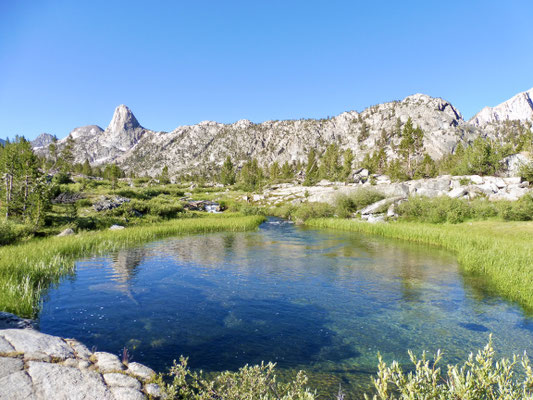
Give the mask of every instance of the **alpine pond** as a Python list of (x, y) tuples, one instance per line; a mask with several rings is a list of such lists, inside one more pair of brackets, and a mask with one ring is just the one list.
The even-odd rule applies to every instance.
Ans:
[(279, 375), (290, 375), (303, 368), (310, 378), (310, 384), (328, 399), (342, 387), (348, 398), (358, 398), (361, 393), (370, 389), (370, 378), (377, 368), (377, 352), (381, 353), (386, 361), (397, 360), (408, 365), (408, 348), (415, 352), (445, 350), (445, 362), (455, 363), (465, 360), (468, 354), (484, 346), (491, 332), (500, 356), (533, 351), (533, 321), (518, 307), (485, 291), (483, 278), (463, 275), (453, 255), (439, 249), (346, 232), (310, 229), (277, 219), (270, 219), (255, 232), (196, 235), (164, 240), (102, 256), (77, 261), (77, 273), (46, 293), (39, 319), (40, 329), (46, 333), (76, 338), (90, 347), (118, 354), (126, 347), (134, 359), (163, 372), (181, 355), (188, 355), (190, 366), (207, 371), (219, 371), (267, 361), (276, 361)]

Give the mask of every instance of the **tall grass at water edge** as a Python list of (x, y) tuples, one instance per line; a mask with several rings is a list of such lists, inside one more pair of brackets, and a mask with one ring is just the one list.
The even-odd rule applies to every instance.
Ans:
[(241, 216), (237, 215), (227, 216), (222, 214), (203, 218), (179, 219), (152, 225), (133, 227), (115, 231), (109, 231), (89, 232), (71, 236), (40, 239), (35, 239), (22, 244), (0, 247), (0, 310), (9, 312), (26, 317), (34, 317), (38, 309), (40, 295), (50, 284), (58, 282), (61, 277), (74, 271), (74, 262), (76, 258), (87, 255), (113, 251), (117, 249), (166, 237), (185, 234), (206, 233), (224, 231), (242, 231), (255, 229), (265, 218), (261, 216)]
[(326, 228), (366, 233), (386, 237), (439, 246), (452, 251), (457, 255), (460, 266), (467, 273), (485, 277), (489, 289), (509, 300), (517, 302), (529, 313), (533, 312), (533, 222), (515, 222), (481, 221), (458, 224), (443, 224), (439, 225), (411, 222), (370, 223), (353, 220), (330, 218), (319, 218), (306, 221), (306, 225), (319, 228)]

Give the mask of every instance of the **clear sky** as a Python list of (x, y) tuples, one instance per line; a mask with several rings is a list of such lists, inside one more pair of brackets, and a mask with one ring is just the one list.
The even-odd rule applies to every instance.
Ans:
[(0, 137), (23, 135), (30, 139), (45, 131), (64, 138), (76, 126), (95, 124), (106, 127), (116, 106), (123, 103), (130, 107), (142, 125), (151, 129), (169, 131), (178, 126), (208, 120), (231, 122), (244, 118), (257, 122), (272, 119), (310, 118), (332, 116), (347, 110), (361, 110), (370, 105), (398, 99), (419, 92), (450, 100), (468, 119), (485, 105), (496, 105), (517, 93), (533, 87), (533, 0), (361, 1), (266, 0), (226, 1), (118, 1), (30, 1), (0, 0)]

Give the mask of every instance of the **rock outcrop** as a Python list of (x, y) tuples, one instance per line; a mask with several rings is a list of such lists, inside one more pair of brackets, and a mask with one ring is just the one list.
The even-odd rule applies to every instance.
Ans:
[[(322, 202), (333, 204), (339, 195), (350, 195), (359, 190), (371, 190), (379, 192), (388, 198), (393, 198), (377, 205), (379, 209), (383, 208), (401, 199), (406, 199), (410, 196), (423, 196), (427, 197), (448, 196), (454, 198), (463, 198), (467, 199), (481, 196), (486, 197), (488, 201), (507, 200), (514, 201), (532, 191), (528, 182), (523, 182), (520, 177), (510, 177), (502, 178), (498, 177), (473, 175), (467, 176), (442, 176), (431, 179), (421, 179), (402, 182), (392, 182), (387, 175), (367, 175), (361, 170), (359, 179), (354, 183), (333, 182), (323, 181), (316, 185), (309, 187), (287, 183), (273, 186), (264, 190), (262, 195), (253, 197), (252, 201), (262, 204), (276, 205), (291, 202), (296, 204), (304, 202)], [(371, 207), (361, 214), (371, 214), (376, 211)]]
[(139, 363), (124, 363), (114, 354), (102, 352), (92, 352), (80, 342), (49, 335), (30, 329), (0, 329), (0, 399), (72, 399), (131, 400), (161, 397), (161, 391), (158, 385), (151, 382), (156, 372)]

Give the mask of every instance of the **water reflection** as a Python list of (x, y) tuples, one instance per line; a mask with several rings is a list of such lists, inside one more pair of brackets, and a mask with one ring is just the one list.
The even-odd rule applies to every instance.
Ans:
[(301, 228), (277, 221), (263, 225), (258, 232), (209, 234), (171, 239), (79, 262), (76, 278), (50, 290), (41, 314), (41, 329), (49, 333), (75, 337), (101, 350), (117, 352), (125, 346), (132, 350), (134, 358), (160, 370), (167, 368), (180, 354), (189, 355), (191, 365), (208, 371), (231, 369), (265, 360), (278, 362), (281, 374), (289, 376), (299, 369), (308, 370), (312, 381), (333, 394), (340, 384), (356, 398), (370, 384), (369, 377), (375, 372), (378, 350), (388, 362), (393, 359), (408, 363), (407, 348), (415, 351), (445, 349), (445, 362), (456, 362), (486, 344), (489, 333), (493, 333), (495, 344), (501, 355), (533, 351), (533, 324), (520, 309), (490, 294), (482, 278), (462, 276), (452, 254), (433, 248), (355, 234)]

